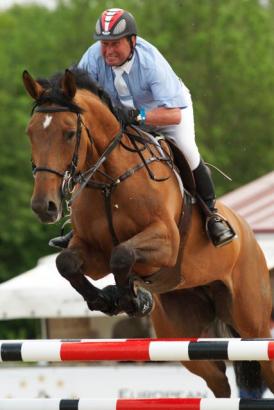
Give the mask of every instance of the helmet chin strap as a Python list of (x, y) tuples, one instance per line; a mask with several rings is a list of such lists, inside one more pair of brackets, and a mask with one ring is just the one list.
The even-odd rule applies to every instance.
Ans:
[(132, 36), (131, 35), (128, 39), (130, 46), (131, 51), (130, 52), (129, 56), (119, 65), (116, 67), (120, 67), (128, 61), (129, 61), (133, 58), (135, 45), (134, 45), (132, 40)]

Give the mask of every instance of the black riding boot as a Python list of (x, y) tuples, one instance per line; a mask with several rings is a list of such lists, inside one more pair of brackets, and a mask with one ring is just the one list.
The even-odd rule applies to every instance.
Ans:
[(54, 238), (52, 238), (49, 242), (49, 246), (54, 247), (59, 249), (63, 249), (67, 248), (71, 238), (72, 238), (73, 234), (73, 231), (71, 231), (66, 234), (65, 235)]
[(209, 169), (201, 159), (199, 165), (193, 172), (194, 177), (196, 185), (196, 190), (198, 195), (206, 206), (205, 209), (202, 206), (202, 210), (206, 217), (206, 230), (210, 239), (214, 245), (214, 246), (219, 247), (228, 243), (232, 241), (236, 236), (235, 232), (230, 225), (222, 216), (217, 213), (217, 209), (215, 207), (215, 191), (214, 186)]

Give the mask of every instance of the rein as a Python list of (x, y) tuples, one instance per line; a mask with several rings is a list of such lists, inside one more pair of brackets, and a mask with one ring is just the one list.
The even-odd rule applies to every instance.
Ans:
[[(70, 208), (75, 199), (78, 197), (84, 188), (100, 189), (104, 196), (105, 209), (112, 240), (114, 246), (118, 245), (119, 241), (116, 235), (113, 223), (111, 200), (111, 195), (115, 187), (129, 177), (139, 170), (145, 167), (151, 179), (155, 181), (166, 181), (170, 176), (157, 179), (149, 167), (149, 165), (155, 161), (165, 161), (172, 169), (173, 163), (170, 156), (156, 156), (149, 147), (149, 145), (159, 146), (155, 143), (142, 136), (139, 130), (134, 127), (136, 133), (132, 134), (121, 128), (106, 148), (103, 153), (93, 166), (84, 172), (77, 172), (78, 158), (79, 149), (83, 126), (88, 134), (90, 142), (94, 145), (94, 140), (88, 128), (82, 120), (81, 113), (74, 111), (68, 107), (64, 106), (43, 106), (36, 106), (33, 112), (47, 113), (66, 112), (74, 112), (77, 116), (76, 140), (72, 159), (70, 164), (65, 172), (61, 172), (55, 169), (47, 167), (38, 167), (32, 162), (33, 173), (34, 177), (38, 172), (47, 172), (55, 174), (63, 179), (61, 191), (61, 198), (67, 202), (68, 208)], [(131, 168), (115, 179), (99, 169), (119, 143), (128, 151), (135, 152), (139, 155), (141, 162)], [(100, 181), (92, 180), (95, 173), (99, 173), (111, 181), (105, 183)], [(121, 141), (123, 134), (127, 135), (134, 148), (129, 147)], [(149, 159), (145, 159), (142, 152), (147, 148), (152, 155)], [(136, 140), (144, 146), (138, 147)], [(79, 189), (74, 191), (77, 184)]]

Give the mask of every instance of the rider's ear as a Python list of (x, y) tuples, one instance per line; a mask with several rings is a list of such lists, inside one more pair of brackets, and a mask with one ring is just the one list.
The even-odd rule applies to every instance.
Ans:
[(31, 97), (36, 100), (39, 98), (44, 91), (44, 88), (35, 80), (34, 80), (28, 72), (27, 70), (24, 70), (23, 75), (23, 82), (26, 90)]
[(64, 76), (62, 77), (60, 85), (63, 93), (69, 100), (72, 100), (74, 98), (76, 91), (76, 85), (75, 78), (73, 74), (70, 70), (66, 69)]
[(137, 42), (136, 37), (136, 35), (133, 35), (131, 38), (132, 44), (134, 48), (136, 45), (136, 40)]

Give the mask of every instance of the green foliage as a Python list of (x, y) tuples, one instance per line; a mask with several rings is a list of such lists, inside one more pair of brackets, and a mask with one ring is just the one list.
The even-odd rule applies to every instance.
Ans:
[(4, 322), (2, 321), (0, 325), (0, 339), (3, 340), (13, 339), (16, 340), (33, 339), (41, 337), (41, 328), (40, 320), (36, 319), (35, 320), (31, 319), (22, 319), (18, 320), (9, 320)]
[[(229, 183), (214, 173), (218, 194), (231, 190), (272, 170), (273, 166), (273, 118), (274, 100), (272, 93), (274, 82), (274, 51), (273, 1), (270, 1), (268, 7), (262, 7), (258, 0), (231, 0), (224, 2), (213, 0), (203, 2), (196, 0), (179, 0), (167, 3), (152, 0), (149, 7), (150, 13), (144, 6), (140, 17), (142, 34), (158, 46), (190, 89), (193, 97), (196, 122), (196, 138), (205, 160), (218, 166), (232, 177), (233, 182)], [(147, 21), (148, 14), (151, 18)]]
[(205, 160), (218, 166), (233, 177), (233, 183), (228, 183), (214, 173), (218, 194), (233, 189), (272, 170), (273, 158), (274, 100), (273, 96), (274, 82), (274, 0), (269, 0), (268, 6), (263, 7), (258, 0), (204, 0), (119, 0), (115, 2), (104, 0), (60, 0), (55, 11), (34, 5), (22, 7), (17, 6), (0, 13), (0, 141), (1, 147), (0, 176), (1, 180), (0, 225), (0, 282), (35, 265), (37, 258), (51, 251), (47, 246), (48, 238), (58, 233), (58, 227), (42, 226), (32, 214), (29, 204), (32, 190), (32, 182), (29, 145), (25, 132), (32, 103), (26, 95), (22, 85), (22, 71), (26, 69), (35, 76), (48, 76), (77, 62), (88, 46), (93, 42), (92, 35), (95, 23), (101, 12), (108, 7), (124, 7), (135, 15), (141, 35), (156, 45), (166, 57), (189, 88), (193, 97), (196, 120), (197, 140)]

